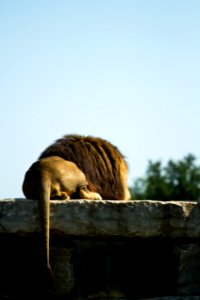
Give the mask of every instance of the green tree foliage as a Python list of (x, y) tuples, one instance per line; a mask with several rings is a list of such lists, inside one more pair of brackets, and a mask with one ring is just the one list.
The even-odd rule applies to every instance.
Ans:
[(196, 158), (191, 153), (181, 160), (176, 162), (170, 159), (165, 167), (163, 167), (160, 161), (155, 162), (149, 161), (145, 177), (136, 179), (133, 186), (131, 190), (132, 199), (161, 200), (189, 200), (187, 201), (193, 200), (197, 201), (200, 200), (200, 166), (196, 166)]

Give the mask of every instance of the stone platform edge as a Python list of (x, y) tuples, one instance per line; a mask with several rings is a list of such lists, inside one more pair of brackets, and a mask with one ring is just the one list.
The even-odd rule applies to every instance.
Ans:
[[(164, 201), (144, 200), (124, 201), (102, 200), (98, 201), (78, 200), (59, 201), (55, 200), (50, 202), (50, 216), (51, 230), (63, 234), (64, 236), (85, 237), (125, 237), (129, 238), (136, 237), (142, 237), (146, 238), (151, 237), (188, 238), (200, 238), (200, 203), (191, 201)], [(12, 233), (21, 234), (27, 234), (40, 232), (41, 230), (39, 215), (38, 201), (20, 198), (13, 199), (0, 199), (0, 234)]]

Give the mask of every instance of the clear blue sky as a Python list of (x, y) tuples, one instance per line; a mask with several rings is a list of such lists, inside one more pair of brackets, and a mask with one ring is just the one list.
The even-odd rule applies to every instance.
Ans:
[(130, 170), (128, 180), (131, 185), (134, 178), (145, 175), (148, 160), (162, 160), (164, 164), (170, 159), (177, 160), (192, 152), (199, 160), (200, 153), (200, 0), (194, 0), (89, 0), (53, 0), (30, 0), (1, 0), (0, 5), (0, 129), (1, 134), (0, 153), (0, 198), (23, 197), (21, 187), (25, 172), (47, 146), (65, 134), (72, 133), (99, 136), (115, 144), (127, 158)]

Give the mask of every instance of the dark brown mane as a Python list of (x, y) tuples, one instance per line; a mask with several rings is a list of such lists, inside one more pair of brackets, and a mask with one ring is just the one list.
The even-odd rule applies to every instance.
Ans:
[(41, 153), (40, 158), (56, 155), (73, 162), (82, 170), (91, 185), (96, 186), (96, 191), (101, 194), (103, 199), (125, 199), (125, 195), (127, 187), (126, 178), (128, 168), (124, 157), (117, 147), (113, 145), (109, 142), (101, 138), (89, 136), (83, 136), (74, 134), (72, 135), (65, 135), (64, 137), (57, 140), (53, 144), (48, 147)]

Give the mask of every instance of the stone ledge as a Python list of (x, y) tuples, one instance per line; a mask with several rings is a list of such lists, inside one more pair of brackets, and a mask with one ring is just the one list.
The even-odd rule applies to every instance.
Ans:
[[(200, 238), (200, 203), (195, 202), (177, 201), (170, 201), (166, 202), (149, 200), (138, 201), (116, 201), (106, 200), (98, 201), (76, 200), (69, 200), (67, 201), (51, 201), (51, 230), (63, 234), (64, 236), (83, 237), (145, 237), (143, 238), (154, 237), (185, 238)], [(36, 233), (41, 230), (39, 219), (38, 202), (34, 200), (20, 199), (0, 199), (0, 234), (10, 233), (25, 234)]]

